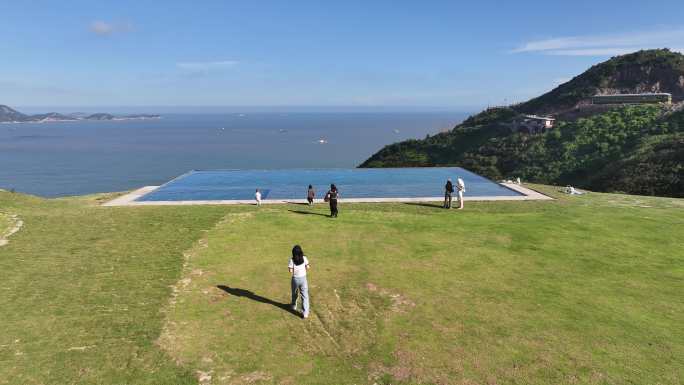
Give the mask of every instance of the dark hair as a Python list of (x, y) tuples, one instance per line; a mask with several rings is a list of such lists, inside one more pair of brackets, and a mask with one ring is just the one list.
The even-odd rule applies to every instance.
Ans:
[(309, 185), (308, 188), (311, 189), (313, 188), (312, 185)]
[(302, 249), (299, 245), (295, 245), (292, 250), (292, 259), (294, 264), (298, 266), (304, 263), (304, 254)]
[(337, 189), (335, 185), (336, 184), (331, 184), (330, 189), (332, 191), (337, 191)]

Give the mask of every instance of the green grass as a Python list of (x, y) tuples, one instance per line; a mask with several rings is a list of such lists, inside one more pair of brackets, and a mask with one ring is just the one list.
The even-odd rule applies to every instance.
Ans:
[[(469, 204), (463, 212), (442, 210), (430, 205), (390, 204), (342, 205), (339, 219), (325, 218), (325, 206), (169, 207), (95, 208), (96, 197), (44, 200), (0, 192), (0, 207), (23, 217), (25, 225), (0, 252), (2, 278), (0, 304), (0, 383), (196, 383), (201, 377), (205, 383), (406, 384), (680, 384), (684, 379), (684, 200), (600, 194), (566, 197), (550, 202), (498, 202)], [(295, 242), (302, 245), (312, 264), (309, 280), (312, 300), (312, 316), (304, 321), (276, 305), (289, 301), (288, 257)], [(552, 188), (537, 186), (552, 194)]]
[(161, 330), (164, 316), (159, 310), (168, 302), (170, 287), (178, 280), (182, 265), (182, 252), (226, 213), (221, 208), (166, 209), (120, 210), (94, 207), (95, 198), (45, 200), (0, 191), (0, 206), (5, 211), (19, 215), (24, 220), (24, 227), (11, 237), (8, 245), (0, 248), (0, 326), (0, 384), (141, 383), (179, 384), (197, 382), (190, 370), (178, 366), (154, 344)]
[(10, 214), (6, 213), (0, 212), (0, 238), (2, 238), (14, 225), (14, 221), (11, 217)]

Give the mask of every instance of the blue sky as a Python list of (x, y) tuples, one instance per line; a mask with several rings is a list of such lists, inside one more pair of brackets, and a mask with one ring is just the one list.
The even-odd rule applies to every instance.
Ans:
[(33, 1), (0, 3), (0, 70), (0, 105), (29, 106), (336, 106), (465, 109), (524, 100), (547, 90), (611, 56), (643, 48), (667, 47), (684, 50), (684, 0), (660, 0), (656, 6), (644, 1), (395, 1), (137, 1)]

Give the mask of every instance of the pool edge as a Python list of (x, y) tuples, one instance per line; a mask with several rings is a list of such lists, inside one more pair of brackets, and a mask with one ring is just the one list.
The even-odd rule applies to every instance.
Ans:
[[(246, 204), (255, 205), (255, 200), (203, 200), (181, 201), (137, 201), (137, 199), (159, 188), (161, 186), (146, 186), (102, 204), (102, 206), (108, 207), (123, 206), (153, 206), (192, 205), (233, 205)], [(517, 201), (540, 200), (552, 200), (554, 199), (536, 191), (514, 183), (500, 183), (492, 182), (522, 194), (518, 196), (465, 196), (463, 201)], [(441, 202), (444, 197), (416, 197), (414, 198), (350, 198), (341, 200), (341, 202), (348, 203), (397, 203), (420, 202)], [(306, 203), (306, 199), (264, 199), (261, 204), (299, 204)], [(324, 203), (322, 199), (316, 199), (315, 203)]]

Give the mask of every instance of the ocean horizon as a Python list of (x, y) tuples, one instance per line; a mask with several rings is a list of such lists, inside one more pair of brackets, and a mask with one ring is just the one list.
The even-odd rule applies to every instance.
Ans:
[[(290, 111), (202, 113), (168, 113), (152, 110), (97, 109), (102, 112), (139, 112), (162, 113), (162, 119), (121, 121), (91, 121), (3, 124), (0, 128), (0, 188), (47, 197), (54, 197), (127, 190), (147, 185), (158, 185), (191, 170), (203, 169), (354, 168), (383, 146), (401, 140), (422, 138), (452, 128), (470, 114), (465, 112), (445, 111), (418, 111), (294, 112)], [(93, 111), (93, 108), (66, 108), (52, 109), (61, 112)], [(45, 108), (39, 110), (30, 108), (26, 112), (48, 112)]]

